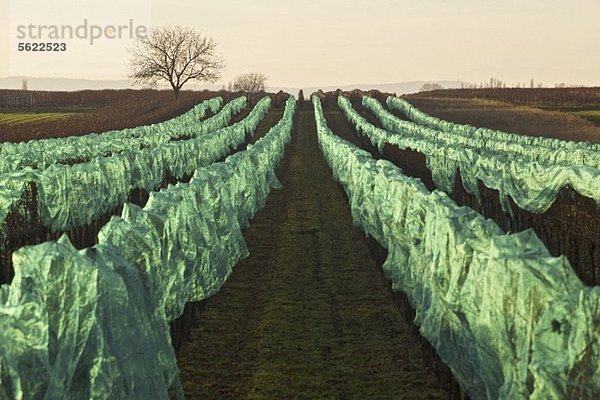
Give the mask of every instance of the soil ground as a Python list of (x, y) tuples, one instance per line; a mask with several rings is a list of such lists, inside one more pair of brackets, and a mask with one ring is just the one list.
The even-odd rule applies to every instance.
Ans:
[[(244, 233), (251, 255), (236, 266), (233, 274), (218, 293), (207, 301), (199, 315), (189, 340), (184, 344), (179, 356), (181, 375), (187, 397), (194, 399), (390, 399), (447, 398), (440, 389), (433, 372), (427, 368), (425, 356), (413, 337), (410, 324), (404, 321), (393, 301), (388, 287), (371, 257), (363, 234), (354, 228), (344, 193), (334, 181), (317, 145), (313, 111), (308, 107), (300, 110), (292, 141), (286, 149), (286, 156), (276, 173), (285, 188), (272, 192), (264, 209), (258, 213)], [(335, 130), (335, 122), (329, 125)]]

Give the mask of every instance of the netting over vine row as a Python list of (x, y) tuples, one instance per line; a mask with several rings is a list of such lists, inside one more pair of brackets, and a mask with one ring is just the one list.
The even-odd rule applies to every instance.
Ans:
[(186, 302), (201, 300), (215, 293), (227, 278), (236, 262), (248, 254), (241, 230), (264, 204), (270, 190), (280, 186), (274, 172), (284, 153), (285, 144), (290, 141), (296, 100), (289, 98), (283, 118), (263, 137), (244, 151), (228, 157), (226, 161), (198, 169), (189, 184), (178, 184), (152, 194), (145, 208), (126, 203), (121, 217), (112, 219), (99, 233), (99, 245), (80, 251), (75, 250), (64, 236), (61, 240), (21, 249), (14, 256), (15, 277), (12, 284), (0, 287), (0, 398), (15, 399), (79, 399), (83, 398), (98, 399), (153, 399), (184, 398), (174, 352), (170, 343), (168, 322), (180, 315)]
[(98, 157), (113, 155), (126, 151), (133, 151), (150, 147), (157, 147), (168, 143), (174, 138), (182, 136), (193, 138), (199, 137), (205, 134), (225, 127), (234, 115), (246, 107), (247, 101), (245, 95), (228, 102), (219, 113), (203, 120), (208, 110), (215, 113), (219, 110), (223, 102), (222, 98), (218, 97), (202, 102), (183, 115), (156, 124), (106, 132), (99, 134), (92, 134), (62, 138), (35, 140), (19, 143), (0, 143), (0, 173), (18, 172), (27, 167), (42, 170), (54, 164), (69, 164), (86, 162)]
[(336, 180), (341, 183), (348, 195), (354, 223), (388, 250), (388, 257), (383, 267), (395, 290), (405, 292), (416, 311), (415, 322), (472, 399), (509, 399), (592, 398), (600, 392), (600, 288), (585, 287), (579, 280), (564, 257), (553, 257), (531, 230), (507, 235), (494, 223), (467, 207), (459, 207), (442, 191), (429, 192), (419, 180), (405, 176), (399, 168), (385, 160), (376, 161), (369, 154), (334, 135), (327, 126), (318, 97), (313, 97), (320, 146)]
[[(375, 112), (385, 126), (394, 132), (379, 128), (370, 123), (355, 110), (348, 99), (340, 95), (338, 102), (348, 119), (360, 133), (365, 135), (381, 150), (386, 143), (405, 149), (409, 148), (423, 153), (427, 160), (427, 165), (437, 187), (449, 193), (453, 188), (458, 170), (465, 190), (479, 198), (478, 179), (488, 187), (499, 191), (501, 204), (506, 214), (512, 213), (509, 203), (509, 197), (522, 209), (539, 214), (543, 213), (552, 205), (561, 189), (570, 187), (583, 196), (592, 198), (600, 205), (600, 170), (587, 166), (579, 166), (545, 162), (519, 157), (509, 152), (482, 148), (475, 144), (463, 143), (452, 134), (401, 121), (387, 113), (376, 100), (365, 98), (364, 104)], [(550, 153), (554, 150), (544, 150)]]

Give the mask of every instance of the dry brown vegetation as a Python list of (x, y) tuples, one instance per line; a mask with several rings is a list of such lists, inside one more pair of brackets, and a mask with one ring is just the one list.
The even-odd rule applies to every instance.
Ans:
[(554, 106), (571, 106), (594, 105), (600, 105), (600, 87), (576, 87), (572, 88), (491, 88), (469, 89), (450, 89), (436, 90), (420, 93), (418, 97), (439, 98), (468, 99), (477, 99), (498, 100), (521, 105)]

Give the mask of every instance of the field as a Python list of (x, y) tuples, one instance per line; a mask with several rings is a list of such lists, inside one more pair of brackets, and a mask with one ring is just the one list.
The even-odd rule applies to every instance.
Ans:
[(576, 111), (570, 111), (574, 114), (593, 123), (597, 126), (600, 126), (600, 110), (586, 110), (578, 111), (580, 110)]
[(43, 123), (47, 123), (54, 120), (59, 120), (73, 116), (80, 112), (85, 112), (81, 110), (71, 109), (63, 109), (59, 108), (54, 110), (42, 109), (18, 109), (9, 111), (5, 110), (0, 110), (0, 125), (5, 125), (8, 127), (13, 127), (20, 124)]
[[(102, 132), (117, 129), (121, 129), (156, 123), (179, 115), (193, 107), (197, 103), (216, 94), (205, 92), (183, 92), (178, 102), (174, 102), (172, 93), (168, 91), (136, 90), (107, 90), (105, 91), (56, 92), (39, 92), (31, 91), (34, 97), (36, 110), (50, 110), (52, 118), (42, 119), (33, 117), (21, 123), (15, 124), (0, 123), (0, 141), (19, 142), (36, 139), (83, 135), (93, 132)], [(69, 117), (63, 112), (56, 113), (56, 110), (66, 110), (73, 111), (86, 111)], [(13, 116), (14, 111), (10, 109), (4, 109), (0, 115), (0, 121), (5, 120), (4, 113)], [(10, 92), (0, 90), (0, 97)], [(221, 94), (228, 98), (228, 94)]]
[(600, 142), (600, 88), (566, 88), (564, 89), (469, 89), (441, 90), (414, 94), (406, 97), (416, 106), (432, 115), (455, 122), (537, 136), (553, 137), (568, 140)]
[(417, 94), (418, 97), (437, 98), (468, 99), (479, 99), (501, 101), (519, 105), (540, 106), (553, 106), (563, 107), (567, 106), (592, 107), (600, 105), (600, 88), (596, 87), (585, 87), (579, 88), (516, 88), (494, 89), (465, 89), (435, 90)]
[(558, 138), (565, 140), (588, 141), (595, 143), (600, 143), (600, 127), (596, 126), (590, 121), (584, 120), (585, 116), (593, 116), (596, 111), (556, 111), (556, 106), (546, 110), (535, 106), (515, 106), (510, 103), (494, 100), (477, 100), (421, 97), (417, 95), (407, 97), (413, 104), (431, 115), (454, 122), (487, 127), (487, 128), (536, 136), (542, 136)]
[[(268, 399), (277, 398), (429, 398), (449, 399), (506, 397), (509, 389), (520, 396), (594, 398), (598, 389), (600, 244), (596, 148), (589, 144), (569, 146), (546, 138), (600, 143), (600, 128), (588, 120), (598, 115), (596, 91), (585, 89), (553, 92), (489, 92), (431, 93), (408, 96), (411, 105), (378, 92), (320, 92), (305, 102), (262, 93), (241, 99), (241, 93), (184, 92), (176, 103), (166, 91), (39, 92), (36, 106), (57, 118), (2, 123), (2, 115), (37, 115), (8, 110), (0, 114), (0, 139), (13, 142), (159, 124), (97, 137), (83, 136), (43, 147), (32, 143), (3, 148), (3, 212), (0, 306), (12, 311), (0, 315), (0, 343), (12, 351), (0, 352), (12, 374), (0, 374), (1, 396), (12, 397), (11, 387), (23, 387), (26, 396), (39, 393), (50, 368), (45, 347), (70, 367), (64, 390), (71, 394), (107, 386), (123, 397)], [(19, 343), (23, 320), (35, 322), (37, 335), (28, 343)], [(504, 132), (471, 131), (419, 114), (418, 110), (446, 120)], [(224, 101), (200, 103), (221, 95)], [(119, 371), (133, 371), (126, 380)]]

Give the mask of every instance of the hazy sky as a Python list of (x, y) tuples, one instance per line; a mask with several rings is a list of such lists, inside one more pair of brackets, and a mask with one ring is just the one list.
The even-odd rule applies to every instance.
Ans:
[(89, 23), (102, 26), (126, 23), (132, 18), (136, 24), (150, 26), (170, 23), (193, 26), (213, 37), (220, 44), (219, 48), (228, 65), (222, 81), (226, 83), (241, 72), (256, 71), (268, 73), (272, 85), (293, 87), (363, 83), (386, 83), (420, 80), (460, 79), (471, 82), (482, 82), (493, 76), (512, 83), (528, 82), (531, 77), (548, 85), (560, 82), (588, 84), (600, 84), (600, 0), (421, 0), (417, 1), (387, 0), (310, 0), (302, 1), (280, 0), (95, 0), (0, 0), (0, 75), (56, 76), (78, 78), (123, 78), (126, 74), (126, 47), (131, 43), (129, 38), (98, 41), (92, 46), (84, 39), (67, 40), (68, 51), (49, 54), (17, 52), (17, 25), (31, 23), (39, 25), (68, 24), (77, 27), (87, 18)]

